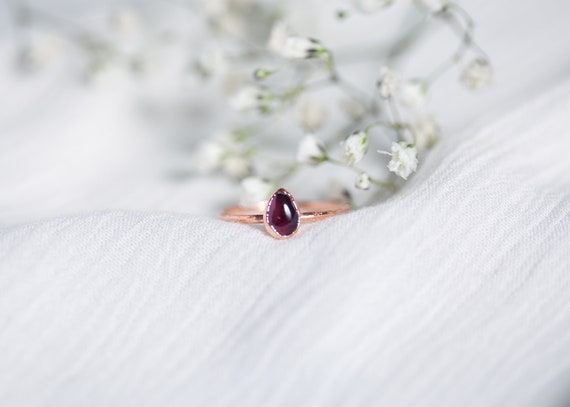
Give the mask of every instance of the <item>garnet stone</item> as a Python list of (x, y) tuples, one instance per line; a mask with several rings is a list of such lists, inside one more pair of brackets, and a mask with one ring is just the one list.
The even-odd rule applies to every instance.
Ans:
[(281, 188), (275, 192), (269, 200), (266, 207), (264, 219), (266, 228), (272, 236), (279, 238), (285, 238), (293, 235), (298, 229), (300, 221), (299, 212), (296, 204), (291, 194), (286, 190)]

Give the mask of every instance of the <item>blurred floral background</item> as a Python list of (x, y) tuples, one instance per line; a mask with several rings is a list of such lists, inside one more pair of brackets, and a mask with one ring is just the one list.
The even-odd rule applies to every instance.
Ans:
[[(508, 108), (523, 95), (538, 91), (564, 75), (560, 62), (568, 59), (548, 39), (551, 28), (528, 26), (529, 37), (519, 42), (520, 32), (512, 32), (492, 18), (495, 5), (466, 1), (346, 1), (160, 0), (129, 2), (41, 1), (9, 1), (0, 4), (1, 56), (0, 88), (4, 91), (0, 123), (0, 222), (9, 224), (68, 213), (110, 209), (163, 210), (214, 215), (224, 206), (239, 201), (247, 205), (270, 193), (276, 186), (286, 186), (300, 199), (323, 197), (349, 199), (358, 206), (384, 199), (405, 185), (404, 179), (421, 170), (422, 161), (440, 138), (453, 139), (466, 123), (482, 121)], [(521, 20), (534, 5), (529, 0), (512, 8), (512, 21)], [(527, 51), (531, 47), (543, 55), (540, 61)], [(543, 3), (544, 10), (555, 10), (555, 1)], [(512, 65), (513, 55), (519, 56), (521, 69)]]

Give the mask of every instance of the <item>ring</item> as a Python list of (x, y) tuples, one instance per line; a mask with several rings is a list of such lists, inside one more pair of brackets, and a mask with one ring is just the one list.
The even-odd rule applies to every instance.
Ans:
[(259, 224), (263, 223), (267, 232), (273, 237), (279, 239), (284, 239), (289, 238), (296, 234), (299, 228), (300, 222), (313, 222), (322, 220), (332, 216), (343, 214), (350, 210), (350, 206), (345, 203), (330, 201), (316, 201), (297, 204), (293, 196), (284, 188), (280, 188), (274, 193), (266, 203), (263, 202), (254, 207), (249, 208), (237, 206), (228, 208), (220, 214), (220, 219), (227, 221), (249, 224)]

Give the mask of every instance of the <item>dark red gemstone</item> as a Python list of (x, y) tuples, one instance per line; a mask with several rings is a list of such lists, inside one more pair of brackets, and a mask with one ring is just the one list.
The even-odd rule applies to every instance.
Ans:
[(266, 214), (268, 225), (277, 233), (282, 236), (288, 236), (294, 233), (297, 229), (299, 225), (299, 214), (293, 201), (286, 191), (278, 190), (270, 199)]

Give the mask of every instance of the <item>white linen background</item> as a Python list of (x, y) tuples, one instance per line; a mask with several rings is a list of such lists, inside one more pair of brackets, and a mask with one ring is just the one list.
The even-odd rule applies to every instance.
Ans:
[[(570, 403), (570, 165), (569, 161), (570, 97), (567, 3), (552, 1), (465, 3), (480, 24), (477, 38), (488, 48), (497, 69), (496, 86), (484, 95), (434, 100), (437, 110), (447, 118), (447, 137), (429, 153), (401, 192), (390, 200), (306, 228), (289, 242), (273, 241), (257, 228), (224, 223), (199, 213), (214, 213), (221, 201), (230, 202), (235, 195), (222, 181), (174, 183), (155, 175), (172, 157), (149, 162), (149, 151), (121, 150), (101, 163), (88, 160), (87, 149), (105, 152), (118, 141), (130, 146), (130, 138), (109, 141), (124, 113), (121, 96), (88, 93), (54, 82), (19, 83), (7, 74), (2, 77), (6, 107), (0, 122), (0, 312), (0, 404), (5, 405), (104, 405), (289, 406), (293, 405), (562, 406)], [(125, 169), (117, 164), (128, 159), (136, 162)], [(82, 122), (99, 124), (82, 131)], [(143, 131), (130, 121), (124, 128)], [(34, 118), (14, 116), (22, 110)]]

